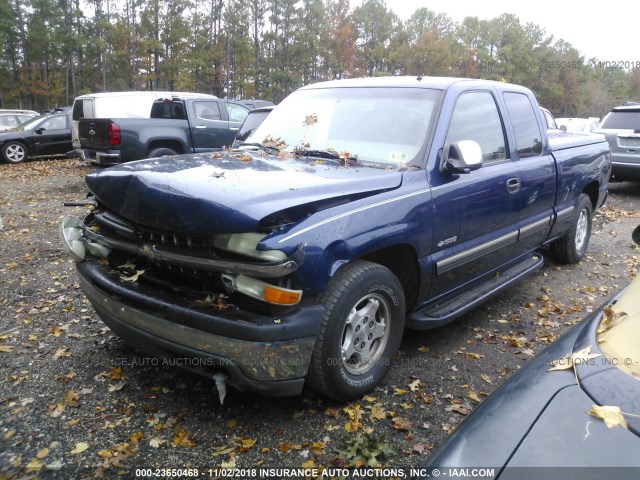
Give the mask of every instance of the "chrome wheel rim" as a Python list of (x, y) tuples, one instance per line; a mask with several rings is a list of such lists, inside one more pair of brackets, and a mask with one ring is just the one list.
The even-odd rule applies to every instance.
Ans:
[(582, 209), (579, 216), (576, 226), (575, 241), (575, 247), (577, 251), (581, 251), (585, 244), (587, 239), (588, 231), (588, 221), (589, 215), (586, 209)]
[(8, 159), (12, 162), (18, 162), (22, 161), (25, 157), (25, 149), (20, 145), (12, 144), (7, 147), (5, 152)]
[(362, 375), (375, 366), (382, 356), (388, 341), (390, 333), (390, 309), (386, 300), (378, 294), (368, 294), (358, 301), (349, 314), (345, 326), (342, 337), (341, 355), (344, 368), (352, 375)]

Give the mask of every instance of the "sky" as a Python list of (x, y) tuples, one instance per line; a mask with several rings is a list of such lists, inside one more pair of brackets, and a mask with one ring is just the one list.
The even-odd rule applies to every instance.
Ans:
[[(474, 16), (484, 20), (497, 17), (504, 13), (514, 13), (523, 25), (530, 22), (536, 24), (545, 29), (547, 35), (553, 35), (555, 39), (563, 39), (571, 44), (588, 60), (594, 56), (601, 61), (626, 62), (640, 63), (640, 30), (627, 21), (630, 14), (633, 19), (640, 10), (640, 6), (637, 1), (623, 0), (605, 2), (584, 0), (527, 0), (523, 1), (513, 0), (509, 2), (492, 0), (385, 0), (387, 8), (394, 11), (402, 20), (407, 20), (416, 9), (425, 7), (439, 13), (446, 13), (455, 21), (459, 23), (467, 16)], [(363, 0), (351, 0), (351, 7), (359, 6)]]

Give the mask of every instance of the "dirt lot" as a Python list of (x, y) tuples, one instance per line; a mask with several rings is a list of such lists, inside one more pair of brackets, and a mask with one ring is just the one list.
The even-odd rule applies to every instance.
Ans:
[(548, 257), (545, 268), (453, 324), (434, 331), (408, 334), (389, 377), (373, 394), (350, 404), (333, 403), (308, 392), (300, 397), (277, 399), (231, 390), (222, 406), (212, 381), (131, 351), (100, 322), (79, 289), (73, 264), (64, 254), (56, 231), (64, 213), (82, 214), (82, 207), (63, 208), (63, 200), (81, 200), (85, 193), (82, 177), (93, 168), (73, 160), (48, 160), (0, 167), (0, 479), (29, 478), (135, 478), (146, 468), (199, 469), (200, 477), (209, 476), (208, 468), (348, 467), (356, 465), (396, 467), (419, 465), (442, 440), (480, 401), (535, 354), (585, 315), (623, 288), (639, 270), (640, 252), (631, 242), (631, 232), (640, 221), (640, 189), (634, 184), (613, 184), (607, 205), (597, 216), (588, 257), (576, 266), (558, 266)]

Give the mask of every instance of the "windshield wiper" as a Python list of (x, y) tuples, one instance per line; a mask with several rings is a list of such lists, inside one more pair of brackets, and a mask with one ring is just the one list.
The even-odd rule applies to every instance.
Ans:
[(262, 149), (270, 153), (280, 153), (281, 149), (275, 146), (263, 144), (264, 143), (259, 143), (247, 142), (239, 141), (236, 143), (240, 146), (251, 146), (256, 147), (260, 149)]
[(300, 149), (293, 152), (299, 156), (310, 157), (333, 160), (340, 164), (344, 166), (353, 165), (357, 165), (357, 158), (352, 156), (344, 157), (346, 156), (341, 156), (337, 153), (332, 151), (327, 150), (313, 149)]

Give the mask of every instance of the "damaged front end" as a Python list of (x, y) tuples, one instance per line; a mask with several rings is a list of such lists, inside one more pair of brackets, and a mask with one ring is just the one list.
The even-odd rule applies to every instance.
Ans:
[[(310, 160), (275, 156), (220, 153), (208, 155), (182, 155), (167, 159), (152, 159), (124, 164), (87, 175), (85, 181), (93, 197), (93, 209), (84, 219), (66, 217), (61, 226), (61, 236), (66, 250), (76, 263), (82, 288), (103, 321), (130, 344), (153, 355), (179, 357), (175, 364), (211, 376), (221, 373), (228, 376), (229, 384), (275, 395), (293, 395), (301, 392), (325, 309), (314, 301), (325, 287), (333, 267), (340, 259), (324, 251), (328, 243), (340, 238), (351, 217), (343, 211), (350, 204), (400, 187), (403, 173), (379, 168), (353, 168)], [(324, 229), (322, 221), (341, 220)]]
[(271, 394), (292, 395), (300, 392), (307, 372), (316, 334), (323, 314), (323, 308), (303, 300), (301, 289), (295, 287), (294, 275), (304, 260), (304, 248), (301, 244), (290, 256), (278, 250), (259, 250), (258, 246), (265, 233), (195, 234), (143, 227), (128, 221), (99, 203), (83, 220), (67, 215), (61, 226), (60, 233), (65, 249), (77, 264), (81, 287), (103, 321), (124, 340), (143, 351), (157, 356), (180, 358), (174, 364), (210, 376), (224, 371), (231, 385)]

